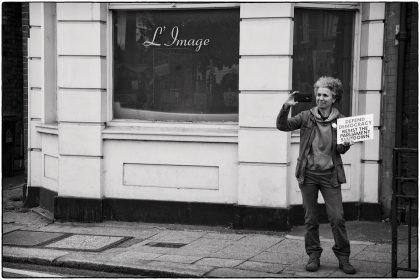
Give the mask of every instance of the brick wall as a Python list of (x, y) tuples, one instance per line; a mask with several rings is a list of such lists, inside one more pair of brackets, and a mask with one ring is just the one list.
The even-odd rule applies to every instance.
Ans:
[(418, 3), (414, 2), (411, 2), (407, 4), (407, 27), (408, 39), (406, 49), (405, 61), (404, 90), (402, 135), (402, 147), (418, 148)]
[(24, 166), (25, 174), (27, 174), (27, 161), (28, 155), (27, 151), (28, 145), (28, 59), (27, 61), (28, 55), (28, 49), (29, 27), (29, 3), (22, 3), (22, 43), (23, 65), (23, 120), (24, 142)]
[(2, 106), (3, 130), (4, 136), (2, 140), (3, 152), (2, 159), (4, 176), (12, 176), (16, 171), (24, 169), (24, 149), (23, 145), (24, 141), (23, 126), (23, 76), (22, 29), (22, 3), (2, 3), (2, 87)]
[(2, 110), (3, 116), (11, 115), (22, 116), (23, 110), (22, 85), (23, 87), (22, 72), (22, 50), (21, 9), (21, 3), (3, 3), (2, 24), (3, 24), (2, 33), (2, 68), (3, 72), (2, 81), (3, 81), (2, 88)]
[(395, 132), (397, 84), (398, 46), (395, 45), (395, 28), (400, 22), (400, 3), (386, 3), (385, 29), (384, 40), (384, 58), (382, 102), (381, 131), (381, 150), (382, 160), (381, 164), (379, 190), (380, 199), (383, 209), (383, 215), (385, 219), (390, 216), (392, 193), (392, 150), (395, 146)]
[[(384, 69), (382, 101), (381, 154), (382, 161), (380, 175), (380, 199), (383, 209), (383, 217), (386, 218), (390, 217), (392, 194), (393, 159), (391, 150), (395, 147), (396, 137), (401, 137), (403, 147), (418, 148), (418, 37), (418, 4), (414, 2), (407, 4), (407, 30), (409, 38), (406, 44), (404, 78), (403, 107), (402, 112), (396, 112), (398, 65), (398, 46), (395, 45), (395, 27), (400, 24), (400, 3), (386, 3), (385, 39), (384, 42)], [(403, 161), (405, 176), (413, 175), (413, 172), (417, 173), (417, 159), (408, 158)], [(402, 129), (401, 135), (396, 135), (396, 117), (397, 113), (403, 113), (402, 123), (398, 124)]]

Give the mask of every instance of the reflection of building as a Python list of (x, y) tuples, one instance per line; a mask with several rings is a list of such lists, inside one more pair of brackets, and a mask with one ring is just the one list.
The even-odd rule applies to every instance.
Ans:
[[(186, 112), (171, 113), (123, 108), (113, 102), (113, 43), (110, 36), (113, 26), (110, 15), (124, 9), (150, 8), (147, 3), (30, 3), (29, 86), (30, 90), (30, 112), (34, 118), (30, 121), (28, 181), (30, 199), (39, 195), (42, 206), (49, 208), (58, 219), (87, 221), (109, 219), (233, 225), (237, 227), (280, 229), (302, 221), (301, 198), (294, 175), (299, 139), (299, 134), (279, 132), (275, 127), (276, 116), (294, 81), (292, 66), (299, 60), (293, 52), (293, 33), (300, 27), (302, 44), (311, 40), (309, 19), (298, 21), (294, 11), (310, 9), (347, 12), (346, 44), (339, 45), (350, 53), (350, 57), (341, 57), (333, 52), (335, 63), (343, 66), (338, 73), (349, 76), (346, 106), (351, 115), (375, 114), (375, 140), (357, 144), (343, 158), (349, 183), (343, 185), (343, 197), (347, 219), (367, 218), (379, 220), (389, 209), (391, 179), (390, 152), (396, 137), (396, 115), (406, 111), (404, 119), (408, 145), (417, 146), (417, 141), (411, 141), (417, 134), (417, 111), (410, 106), (417, 103), (417, 65), (417, 3), (369, 3), (352, 4), (340, 3), (271, 3), (175, 4), (194, 13), (197, 7), (228, 7), (240, 10), (239, 44), (230, 44), (239, 52), (238, 87), (227, 89), (235, 77), (218, 80), (217, 73), (224, 68), (209, 68), (217, 78), (209, 81), (205, 87), (225, 86), (219, 100), (235, 106), (231, 95), (239, 90), (239, 110), (234, 114), (239, 121), (232, 121), (232, 112), (217, 114), (217, 122), (200, 113), (196, 119)], [(401, 20), (407, 19), (411, 41), (407, 41), (406, 56), (399, 59), (407, 66), (403, 92), (396, 93), (397, 78), (403, 74), (396, 72), (398, 46), (394, 44), (395, 25), (400, 24), (400, 5), (407, 5), (410, 14), (401, 16)], [(320, 34), (321, 46), (326, 45), (340, 27), (340, 22), (331, 19), (333, 26), (326, 26)], [(204, 104), (210, 96), (201, 96), (207, 89), (203, 86), (191, 99), (195, 105)], [(301, 63), (308, 68), (328, 59), (327, 53), (319, 53), (319, 60), (306, 59)], [(170, 77), (171, 70), (162, 63), (153, 71)], [(116, 110), (126, 110), (125, 119), (114, 119)], [(396, 99), (409, 100), (396, 112)], [(190, 119), (179, 122), (173, 121), (183, 113)], [(152, 7), (165, 9), (173, 4), (159, 3)], [(199, 78), (195, 71), (185, 69), (195, 79)], [(179, 98), (182, 94), (173, 88), (171, 93)], [(195, 85), (197, 81), (189, 77), (189, 85)], [(126, 43), (126, 49), (139, 47)], [(206, 80), (204, 70), (199, 80)], [(305, 46), (308, 54), (311, 46)]]

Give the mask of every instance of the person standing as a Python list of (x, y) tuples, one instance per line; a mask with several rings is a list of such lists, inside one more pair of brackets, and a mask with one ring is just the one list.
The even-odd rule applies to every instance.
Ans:
[(305, 269), (312, 272), (319, 270), (320, 265), (320, 258), (323, 250), (320, 245), (319, 233), (318, 210), (318, 192), (320, 191), (324, 199), (327, 213), (334, 237), (335, 243), (332, 249), (338, 260), (340, 269), (347, 274), (354, 274), (357, 270), (349, 263), (350, 246), (346, 231), (342, 201), (341, 186), (346, 180), (341, 155), (348, 151), (353, 142), (347, 142), (343, 144), (337, 145), (337, 119), (344, 117), (334, 105), (340, 102), (343, 91), (342, 84), (339, 79), (323, 76), (313, 85), (316, 98), (316, 107), (309, 110), (303, 111), (294, 117), (288, 118), (290, 108), (298, 103), (295, 99), (296, 91), (292, 92), (282, 107), (277, 117), (277, 128), (282, 131), (291, 131), (300, 129), (300, 146), (295, 175), (298, 181), (302, 196), (305, 215), (305, 249), (310, 258)]

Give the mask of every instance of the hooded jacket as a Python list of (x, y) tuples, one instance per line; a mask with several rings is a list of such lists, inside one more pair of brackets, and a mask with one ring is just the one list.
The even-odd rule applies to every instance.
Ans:
[[(315, 130), (317, 126), (317, 122), (316, 117), (317, 111), (316, 107), (310, 110), (303, 111), (294, 117), (288, 118), (289, 111), (291, 106), (284, 104), (277, 117), (276, 125), (279, 130), (284, 131), (292, 131), (300, 128), (300, 141), (299, 156), (297, 160), (295, 176), (296, 176), (299, 184), (303, 184), (305, 176), (305, 172), (309, 154), (315, 135)], [(346, 179), (341, 155), (348, 151), (349, 146), (337, 145), (336, 124), (338, 118), (344, 117), (334, 106), (333, 109), (334, 113), (330, 115), (327, 121), (331, 123), (332, 135), (332, 152), (331, 154), (334, 167), (332, 174), (331, 182), (334, 187), (337, 187), (346, 182)]]

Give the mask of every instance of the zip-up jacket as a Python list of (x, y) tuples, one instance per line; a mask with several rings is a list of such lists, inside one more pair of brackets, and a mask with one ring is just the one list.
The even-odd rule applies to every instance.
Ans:
[[(299, 156), (297, 160), (295, 175), (297, 178), (299, 184), (303, 184), (305, 176), (305, 171), (307, 163), (307, 159), (315, 136), (316, 122), (315, 117), (310, 110), (303, 111), (294, 117), (288, 118), (291, 105), (284, 104), (281, 109), (277, 117), (276, 125), (279, 130), (284, 131), (291, 131), (300, 129), (300, 139)], [(346, 183), (346, 179), (341, 156), (349, 150), (350, 146), (337, 145), (336, 122), (338, 118), (346, 117), (340, 113), (338, 117), (330, 122), (335, 124), (331, 126), (332, 132), (332, 159), (334, 167), (332, 174), (331, 182), (334, 187), (337, 187), (342, 184)]]

